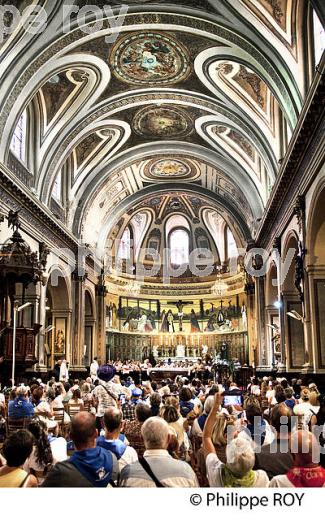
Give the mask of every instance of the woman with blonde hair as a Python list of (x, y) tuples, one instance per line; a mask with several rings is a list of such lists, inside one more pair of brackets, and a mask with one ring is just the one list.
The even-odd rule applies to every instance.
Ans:
[(308, 388), (304, 388), (301, 392), (300, 397), (299, 404), (295, 405), (293, 409), (294, 415), (298, 417), (298, 429), (308, 429), (311, 418), (314, 413), (312, 406), (310, 402), (310, 392)]
[(179, 412), (175, 407), (171, 405), (166, 405), (161, 410), (161, 416), (174, 430), (177, 437), (179, 449), (178, 454), (179, 458), (184, 460), (188, 460), (189, 456), (189, 452), (190, 446), (187, 434), (184, 428), (184, 418), (182, 418)]
[[(236, 422), (234, 417), (228, 416), (227, 417), (224, 413), (220, 413), (215, 416), (215, 421), (211, 437), (212, 442), (215, 448), (216, 453), (221, 462), (226, 463), (226, 457), (227, 433), (231, 433), (230, 437), (236, 437), (238, 433), (235, 426)], [(204, 486), (208, 485), (206, 477), (206, 464), (203, 447), (201, 447), (197, 453), (197, 464), (199, 475), (199, 482)], [(228, 427), (232, 429), (229, 432)]]

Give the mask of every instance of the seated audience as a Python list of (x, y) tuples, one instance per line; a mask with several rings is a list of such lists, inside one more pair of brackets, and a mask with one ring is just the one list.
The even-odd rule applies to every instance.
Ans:
[(42, 487), (106, 487), (110, 484), (114, 485), (114, 481), (118, 480), (118, 463), (116, 457), (111, 452), (96, 445), (97, 437), (96, 421), (94, 416), (88, 412), (79, 412), (72, 418), (70, 434), (75, 446), (75, 451), (69, 460), (55, 464), (43, 482)]
[(34, 440), (32, 434), (26, 430), (20, 430), (11, 434), (5, 441), (2, 449), (2, 453), (5, 463), (5, 464), (0, 467), (0, 488), (37, 487), (37, 480), (35, 476), (29, 474), (23, 468), (25, 462), (32, 453)]
[(84, 403), (81, 397), (81, 392), (79, 387), (73, 389), (72, 396), (68, 403), (69, 406), (78, 406), (80, 407), (80, 411), (82, 411), (84, 406)]
[(226, 449), (226, 464), (222, 463), (218, 457), (212, 439), (212, 434), (215, 421), (215, 416), (221, 404), (222, 398), (221, 394), (216, 394), (214, 405), (205, 424), (203, 434), (203, 442), (204, 454), (206, 459), (207, 475), (210, 487), (267, 487), (269, 480), (267, 474), (262, 470), (253, 471), (255, 456), (251, 441), (240, 438), (235, 438), (228, 443)]
[(125, 467), (121, 473), (120, 483), (121, 487), (198, 487), (198, 482), (193, 469), (186, 462), (174, 459), (167, 451), (169, 440), (169, 426), (162, 418), (156, 417), (150, 417), (143, 425), (141, 430), (146, 450), (143, 459)]
[(319, 463), (319, 445), (314, 435), (310, 432), (306, 430), (299, 430), (291, 434), (290, 443), (290, 447), (293, 460), (293, 467), (287, 471), (285, 475), (274, 476), (270, 482), (270, 487), (279, 487), (283, 488), (298, 487), (325, 487), (325, 469)]
[(177, 454), (180, 459), (185, 460), (189, 460), (189, 454), (190, 446), (186, 431), (184, 429), (184, 419), (179, 413), (177, 409), (174, 406), (168, 405), (162, 408), (161, 413), (162, 418), (164, 419), (175, 432), (178, 443), (178, 452)]
[(265, 444), (269, 444), (273, 439), (273, 435), (271, 430), (267, 422), (263, 417), (263, 413), (259, 401), (255, 398), (254, 398), (248, 402), (246, 400), (245, 409), (246, 425), (243, 430), (239, 432), (238, 437), (253, 441), (254, 445), (261, 446)]
[(195, 435), (199, 437), (202, 437), (203, 433), (203, 429), (208, 416), (213, 406), (214, 401), (214, 397), (212, 396), (208, 396), (205, 401), (204, 404), (204, 410), (202, 414), (197, 418), (194, 420), (193, 425), (191, 431), (191, 436)]
[(32, 452), (24, 464), (24, 470), (29, 473), (33, 473), (37, 478), (39, 485), (43, 482), (47, 473), (55, 461), (54, 460), (53, 455), (47, 433), (46, 424), (41, 420), (35, 417), (28, 426), (28, 430), (32, 434), (34, 439)]
[(104, 413), (104, 436), (100, 435), (97, 439), (97, 445), (113, 453), (116, 457), (119, 463), (119, 469), (122, 470), (125, 465), (130, 464), (138, 460), (137, 454), (134, 448), (126, 444), (121, 438), (121, 431), (123, 424), (121, 411), (115, 407), (111, 407)]
[(292, 411), (296, 403), (296, 399), (295, 399), (293, 394), (294, 394), (293, 388), (289, 387), (287, 387), (284, 391), (286, 399), (285, 398), (284, 404), (289, 408), (290, 408)]
[(125, 401), (122, 405), (122, 409), (123, 417), (125, 420), (132, 421), (136, 421), (135, 408), (136, 405), (134, 401), (132, 401), (131, 396), (125, 396)]
[(294, 406), (293, 410), (294, 414), (298, 417), (298, 428), (300, 427), (305, 429), (309, 428), (311, 418), (314, 413), (312, 406), (309, 400), (310, 396), (310, 392), (308, 388), (304, 388), (301, 392), (300, 398), (300, 402)]
[(9, 402), (8, 415), (12, 419), (19, 419), (28, 418), (33, 416), (35, 412), (33, 405), (29, 402), (28, 395), (28, 388), (22, 385), (16, 389), (16, 396), (13, 400)]
[(160, 394), (157, 392), (155, 392), (150, 395), (150, 401), (151, 415), (154, 416), (159, 416), (162, 402), (162, 398)]
[(270, 479), (276, 475), (284, 474), (293, 466), (293, 460), (290, 452), (289, 443), (292, 426), (292, 411), (283, 403), (275, 405), (270, 414), (270, 423), (273, 431), (274, 439), (270, 444), (263, 445), (261, 450), (255, 450), (255, 464), (254, 469), (264, 469)]
[(136, 405), (135, 410), (136, 419), (133, 421), (126, 421), (124, 428), (124, 433), (128, 440), (130, 445), (134, 447), (139, 457), (143, 455), (145, 448), (142, 437), (141, 433), (141, 429), (143, 424), (151, 415), (151, 410), (149, 406), (144, 403), (140, 403)]

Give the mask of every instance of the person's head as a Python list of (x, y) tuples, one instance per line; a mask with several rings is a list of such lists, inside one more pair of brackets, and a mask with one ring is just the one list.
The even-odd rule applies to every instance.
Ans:
[(37, 386), (33, 391), (32, 395), (32, 399), (34, 403), (38, 403), (42, 398), (44, 393), (44, 390), (42, 386)]
[(277, 433), (282, 433), (282, 434), (286, 432), (290, 433), (292, 424), (291, 425), (292, 414), (293, 416), (291, 409), (287, 407), (284, 403), (276, 404), (271, 410), (270, 415), (270, 423)]
[(51, 448), (49, 440), (48, 440), (46, 423), (36, 417), (37, 418), (33, 418), (28, 426), (28, 431), (33, 434), (34, 440), (34, 444), (36, 447), (36, 459), (40, 465), (45, 465), (49, 464), (53, 462), (53, 457)]
[(150, 404), (152, 408), (159, 408), (161, 404), (162, 400), (162, 399), (161, 395), (157, 392), (154, 392), (150, 397)]
[(81, 394), (79, 386), (78, 388), (73, 389), (72, 399), (77, 400), (81, 398)]
[(204, 412), (207, 416), (209, 414), (213, 406), (214, 402), (214, 396), (211, 396), (211, 395), (207, 397), (204, 403)]
[(90, 391), (90, 384), (86, 382), (82, 385), (82, 393), (84, 394), (88, 394)]
[(275, 388), (275, 392), (274, 397), (278, 404), (285, 401), (286, 397), (285, 396), (284, 390), (282, 386), (283, 385), (278, 384)]
[(177, 410), (174, 406), (165, 406), (162, 411), (162, 416), (164, 420), (168, 423), (172, 423), (177, 422), (177, 421), (179, 418), (179, 414)]
[(132, 401), (135, 402), (139, 401), (142, 397), (142, 389), (141, 389), (137, 387), (132, 390)]
[(101, 365), (97, 371), (97, 375), (98, 379), (105, 382), (109, 382), (115, 376), (116, 370), (114, 366), (110, 364), (106, 363), (108, 364)]
[(309, 431), (305, 430), (298, 430), (291, 434), (290, 443), (290, 449), (294, 462), (294, 466), (304, 467), (309, 465), (312, 463), (319, 463), (320, 451), (319, 443), (313, 433)]
[(319, 395), (317, 391), (313, 390), (309, 392), (311, 393), (310, 394), (309, 401), (312, 407), (313, 406), (318, 406), (319, 404)]
[(27, 398), (28, 394), (28, 388), (22, 385), (18, 387), (17, 386), (16, 392), (16, 396), (19, 398)]
[(288, 388), (285, 388), (284, 392), (286, 399), (287, 400), (292, 399), (293, 395), (293, 389), (290, 387), (286, 387)]
[(180, 389), (179, 393), (179, 397), (180, 401), (188, 402), (189, 401), (192, 399), (192, 393), (189, 387), (188, 386), (184, 386)]
[(237, 437), (227, 444), (226, 451), (227, 467), (235, 477), (240, 478), (244, 477), (254, 466), (255, 462), (255, 454), (251, 442), (243, 438)]
[(98, 359), (96, 355), (93, 359), (95, 360), (93, 361), (98, 361), (96, 360)]
[(135, 408), (135, 412), (137, 420), (141, 423), (144, 423), (150, 416), (151, 418), (151, 409), (147, 404), (143, 403), (138, 403)]
[(77, 450), (80, 451), (85, 449), (92, 448), (96, 446), (97, 431), (96, 426), (96, 421), (95, 416), (88, 412), (79, 412), (71, 419), (70, 434), (72, 440), (73, 440)]
[(165, 403), (166, 406), (173, 406), (177, 409), (179, 409), (179, 398), (176, 396), (170, 396), (166, 398)]
[(104, 421), (105, 429), (106, 429), (108, 433), (113, 433), (117, 432), (119, 433), (121, 429), (123, 417), (122, 412), (118, 408), (111, 406), (105, 411), (104, 416)]
[(13, 468), (17, 468), (23, 465), (28, 457), (31, 455), (33, 447), (34, 439), (33, 435), (28, 431), (23, 429), (11, 434), (5, 441), (3, 447), (2, 451), (3, 455), (6, 460), (8, 466)]
[(166, 421), (159, 417), (151, 417), (146, 420), (142, 426), (141, 431), (144, 443), (146, 449), (167, 449), (169, 441), (169, 427)]
[(213, 429), (211, 438), (214, 446), (219, 447), (225, 446), (227, 443), (227, 426), (234, 426), (234, 421), (232, 418), (228, 418), (223, 414), (218, 414), (215, 419), (215, 423)]
[(308, 402), (310, 397), (310, 392), (308, 388), (304, 388), (301, 392), (300, 396), (302, 401), (304, 402)]
[(64, 389), (67, 393), (70, 391), (71, 386), (69, 382), (65, 382), (63, 383)]
[(262, 417), (263, 413), (262, 414), (262, 409), (260, 403), (256, 400), (253, 402), (248, 404), (245, 409), (248, 423), (253, 424), (254, 424), (254, 418), (257, 417)]
[(53, 389), (55, 388), (49, 388), (46, 393), (46, 397), (48, 401), (53, 401), (57, 395), (56, 392), (57, 391)]

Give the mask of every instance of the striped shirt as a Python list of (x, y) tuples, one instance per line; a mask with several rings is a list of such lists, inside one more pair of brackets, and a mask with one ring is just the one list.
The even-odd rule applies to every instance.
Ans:
[[(157, 479), (166, 487), (178, 487), (183, 488), (199, 486), (196, 476), (190, 465), (183, 461), (173, 459), (166, 450), (158, 449), (152, 450), (145, 450), (144, 457), (150, 466)], [(120, 487), (156, 487), (152, 479), (143, 468), (138, 461), (125, 467), (121, 472)]]

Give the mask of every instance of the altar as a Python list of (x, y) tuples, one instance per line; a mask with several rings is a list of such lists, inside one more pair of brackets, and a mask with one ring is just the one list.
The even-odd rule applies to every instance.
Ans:
[(158, 360), (171, 358), (176, 360), (187, 359), (201, 359), (209, 356), (213, 359), (220, 353), (226, 354), (229, 359), (238, 359), (242, 365), (248, 364), (248, 339), (247, 332), (230, 332), (226, 333), (216, 332), (204, 332), (192, 334), (180, 333), (143, 333), (110, 331), (107, 335), (107, 356), (113, 359), (122, 359), (120, 360), (132, 359), (141, 360), (152, 357)]

